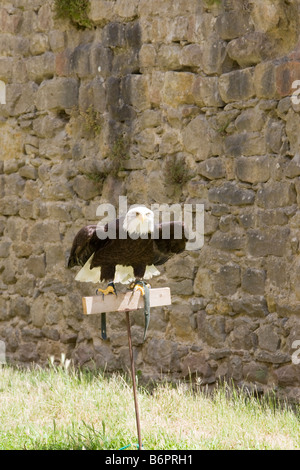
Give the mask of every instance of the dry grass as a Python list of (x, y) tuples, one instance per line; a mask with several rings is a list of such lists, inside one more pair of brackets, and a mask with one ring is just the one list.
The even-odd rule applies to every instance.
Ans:
[[(51, 366), (49, 369), (20, 370), (3, 365), (0, 371), (0, 396), (1, 400), (0, 419), (0, 450), (11, 449), (118, 449), (126, 445), (137, 442), (135, 418), (131, 385), (120, 374), (105, 378), (102, 374)], [(151, 394), (143, 389), (139, 389), (139, 398), (143, 444), (145, 449), (278, 449), (298, 449), (300, 445), (300, 426), (299, 415), (286, 407), (277, 408), (272, 400), (260, 402), (244, 393), (234, 392), (229, 399), (227, 391), (223, 386), (211, 398), (201, 393), (193, 393), (190, 388), (183, 384), (176, 386), (164, 384), (156, 387)]]

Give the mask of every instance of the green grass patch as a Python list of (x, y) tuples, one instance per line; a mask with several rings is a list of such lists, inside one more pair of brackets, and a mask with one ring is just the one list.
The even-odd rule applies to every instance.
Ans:
[[(23, 370), (7, 366), (0, 367), (0, 450), (17, 449), (49, 450), (70, 449), (118, 449), (129, 444), (135, 445), (137, 441), (135, 416), (132, 389), (130, 382), (126, 377), (118, 374), (106, 377), (103, 373), (52, 365), (48, 369), (36, 368)], [(299, 409), (292, 411), (288, 405), (278, 407), (274, 399), (267, 398), (259, 401), (245, 392), (230, 391), (226, 386), (218, 388), (214, 394), (209, 396), (201, 392), (195, 393), (189, 385), (183, 384), (174, 385), (161, 384), (154, 387), (151, 392), (139, 386), (138, 394), (143, 444), (146, 450), (200, 449), (300, 449), (300, 432)]]
[(88, 14), (90, 7), (89, 0), (55, 0), (54, 5), (55, 10), (56, 14), (56, 18), (65, 19), (69, 19), (73, 25), (80, 29), (86, 29), (84, 28), (93, 29), (93, 24), (89, 18)]

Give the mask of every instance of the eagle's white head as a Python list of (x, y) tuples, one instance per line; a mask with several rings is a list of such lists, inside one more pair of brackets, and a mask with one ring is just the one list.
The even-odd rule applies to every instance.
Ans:
[(133, 233), (141, 235), (149, 233), (154, 231), (154, 214), (151, 210), (144, 206), (135, 206), (128, 211), (125, 217), (123, 225), (123, 229), (129, 233), (129, 235), (133, 234)]

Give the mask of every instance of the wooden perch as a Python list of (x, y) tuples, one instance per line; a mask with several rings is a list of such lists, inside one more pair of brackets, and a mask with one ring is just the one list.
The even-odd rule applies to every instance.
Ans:
[[(125, 312), (126, 316), (129, 350), (131, 366), (131, 372), (135, 407), (138, 441), (138, 449), (142, 450), (142, 442), (140, 424), (139, 412), (135, 374), (135, 370), (132, 347), (131, 330), (130, 324), (129, 311), (145, 308), (145, 304), (144, 299), (140, 291), (136, 290), (135, 292), (130, 291), (125, 293), (120, 293), (116, 296), (112, 294), (107, 295), (103, 297), (102, 295), (82, 298), (84, 315), (97, 314), (101, 314), (103, 325), (101, 323), (102, 334), (102, 338), (106, 340), (106, 324), (105, 315), (109, 312)], [(149, 290), (150, 304), (150, 308), (167, 305), (171, 305), (171, 299), (170, 288), (166, 287), (167, 288), (154, 288)], [(148, 325), (146, 322), (146, 313), (145, 316), (145, 333)]]
[[(111, 294), (107, 295), (102, 298), (102, 295), (97, 296), (85, 297), (82, 298), (83, 307), (83, 311), (85, 315), (113, 312), (125, 312), (144, 308), (144, 300), (141, 292), (138, 290), (133, 293), (132, 292), (120, 293), (116, 296)], [(170, 288), (167, 287), (163, 288), (158, 288), (150, 289), (150, 307), (157, 307), (171, 304), (171, 299)]]

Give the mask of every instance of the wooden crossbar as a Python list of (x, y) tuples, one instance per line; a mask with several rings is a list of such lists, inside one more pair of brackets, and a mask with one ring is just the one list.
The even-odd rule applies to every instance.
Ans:
[[(82, 298), (83, 307), (83, 311), (85, 315), (114, 312), (126, 312), (144, 308), (144, 300), (141, 292), (138, 290), (133, 293), (132, 292), (120, 293), (116, 296), (111, 294), (107, 295), (102, 298), (102, 295), (97, 296), (85, 297)], [(150, 289), (150, 307), (155, 307), (169, 305), (171, 304), (171, 297), (170, 288), (166, 287), (164, 288), (158, 288)]]

